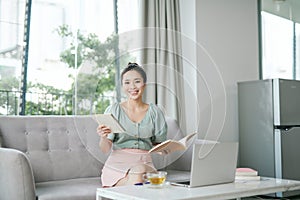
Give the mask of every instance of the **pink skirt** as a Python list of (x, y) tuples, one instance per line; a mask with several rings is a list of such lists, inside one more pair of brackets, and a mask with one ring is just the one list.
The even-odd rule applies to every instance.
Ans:
[(113, 150), (105, 163), (104, 168), (103, 166), (101, 178), (103, 188), (104, 187), (109, 187), (113, 186), (121, 179), (125, 177), (130, 169), (137, 166), (143, 165), (145, 166), (147, 171), (154, 171), (156, 170), (153, 164), (151, 155), (149, 154), (147, 150), (135, 149), (122, 149), (118, 150)]

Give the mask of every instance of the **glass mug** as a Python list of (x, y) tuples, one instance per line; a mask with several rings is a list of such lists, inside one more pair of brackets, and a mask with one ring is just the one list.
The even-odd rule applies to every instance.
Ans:
[(167, 175), (167, 172), (165, 171), (159, 171), (155, 172), (150, 172), (145, 174), (144, 177), (145, 182), (149, 182), (151, 186), (160, 187), (164, 185)]

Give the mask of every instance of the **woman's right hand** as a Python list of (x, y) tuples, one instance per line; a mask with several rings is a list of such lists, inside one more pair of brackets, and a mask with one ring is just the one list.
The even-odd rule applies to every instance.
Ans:
[(104, 136), (106, 138), (108, 134), (110, 134), (112, 132), (110, 128), (111, 127), (109, 127), (105, 125), (99, 125), (97, 128), (97, 132), (99, 136), (103, 138)]

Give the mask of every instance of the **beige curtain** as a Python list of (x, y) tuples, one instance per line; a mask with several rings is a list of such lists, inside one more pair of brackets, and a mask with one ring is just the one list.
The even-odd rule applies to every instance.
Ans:
[(145, 94), (145, 101), (154, 103), (160, 106), (164, 110), (165, 114), (176, 119), (179, 123), (182, 129), (185, 130), (185, 121), (184, 110), (185, 104), (183, 94), (183, 61), (181, 50), (180, 23), (179, 1), (177, 0), (144, 0), (140, 1), (142, 9), (141, 10), (141, 24), (143, 28), (142, 35), (142, 40), (144, 48), (141, 51), (141, 62), (147, 73), (148, 77), (148, 82)]

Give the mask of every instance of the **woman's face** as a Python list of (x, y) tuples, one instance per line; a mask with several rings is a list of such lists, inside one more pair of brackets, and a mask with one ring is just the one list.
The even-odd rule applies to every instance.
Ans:
[(125, 92), (129, 99), (133, 99), (134, 100), (141, 98), (144, 91), (145, 85), (145, 84), (141, 75), (141, 74), (134, 70), (130, 70), (123, 75), (123, 79), (122, 84), (124, 92)]

